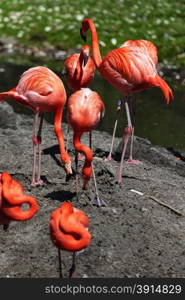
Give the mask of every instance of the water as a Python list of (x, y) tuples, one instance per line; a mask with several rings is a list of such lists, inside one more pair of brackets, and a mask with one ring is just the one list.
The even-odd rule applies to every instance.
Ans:
[[(133, 105), (135, 113), (135, 135), (149, 139), (153, 144), (168, 147), (172, 147), (176, 149), (185, 150), (185, 129), (184, 125), (185, 119), (185, 90), (179, 81), (168, 81), (169, 85), (173, 89), (175, 97), (174, 101), (167, 105), (161, 90), (157, 88), (153, 88), (134, 95), (133, 100)], [(106, 131), (112, 135), (112, 132), (116, 116), (116, 106), (117, 100), (122, 99), (119, 91), (108, 83), (96, 73), (95, 78), (90, 87), (99, 93), (105, 103), (106, 113), (104, 118), (96, 129)], [(16, 86), (20, 76), (30, 66), (17, 66), (13, 64), (9, 64), (1, 63), (0, 66), (0, 91), (4, 91)], [(123, 133), (123, 128), (126, 124), (126, 115), (124, 107), (121, 113), (120, 111), (120, 121), (119, 121), (116, 135), (120, 137)], [(15, 113), (30, 114), (31, 112), (29, 109), (21, 105), (15, 104), (17, 103), (10, 102), (14, 109)], [(46, 114), (45, 119), (49, 122), (53, 123), (53, 114)], [(64, 114), (64, 122), (66, 118)]]

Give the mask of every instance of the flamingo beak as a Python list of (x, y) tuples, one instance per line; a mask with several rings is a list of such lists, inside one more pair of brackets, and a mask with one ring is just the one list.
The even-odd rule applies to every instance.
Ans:
[(65, 166), (64, 164), (67, 175), (74, 173), (72, 171), (71, 162), (67, 162), (66, 164), (65, 162)]
[(84, 68), (86, 64), (87, 64), (89, 56), (88, 55), (84, 55), (83, 64)]
[(86, 43), (87, 38), (86, 40), (86, 36), (85, 31), (84, 33), (81, 27), (80, 32), (81, 37)]

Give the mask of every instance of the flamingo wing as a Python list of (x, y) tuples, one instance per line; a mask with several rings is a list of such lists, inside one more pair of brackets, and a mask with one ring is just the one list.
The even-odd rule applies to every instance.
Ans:
[(157, 48), (151, 41), (147, 40), (127, 40), (121, 47), (129, 46), (127, 47), (138, 48), (140, 52), (141, 51), (145, 52), (153, 61), (155, 65), (158, 63)]

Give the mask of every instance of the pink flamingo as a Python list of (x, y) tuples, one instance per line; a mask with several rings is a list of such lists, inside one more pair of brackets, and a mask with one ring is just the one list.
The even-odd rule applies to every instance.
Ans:
[(85, 157), (85, 161), (82, 172), (84, 181), (83, 185), (83, 189), (87, 189), (87, 185), (93, 172), (96, 194), (96, 199), (94, 200), (94, 204), (102, 205), (103, 203), (99, 198), (98, 194), (96, 181), (92, 162), (93, 160), (93, 153), (91, 149), (91, 143), (89, 148), (82, 144), (80, 140), (83, 133), (86, 132), (91, 132), (97, 125), (102, 115), (104, 115), (104, 106), (103, 102), (98, 94), (88, 88), (82, 88), (71, 95), (68, 100), (67, 109), (68, 107), (67, 115), (68, 121), (72, 128), (74, 132), (73, 141), (74, 146), (77, 152), (83, 153)]
[[(64, 106), (66, 102), (66, 94), (65, 89), (62, 82), (58, 76), (53, 72), (49, 69), (45, 67), (40, 66), (38, 67), (31, 68), (22, 74), (17, 86), (9, 91), (0, 93), (0, 101), (4, 101), (10, 98), (12, 98), (17, 102), (26, 106), (30, 108), (34, 111), (35, 115), (34, 127), (32, 139), (33, 143), (33, 154), (34, 152), (33, 165), (32, 180), (31, 185), (35, 186), (43, 183), (40, 177), (41, 173), (41, 134), (43, 119), (43, 113), (55, 111), (54, 127), (55, 133), (57, 137), (60, 149), (61, 160), (64, 165), (67, 174), (72, 173), (71, 166), (71, 160), (67, 152), (65, 151), (63, 134), (61, 126), (63, 110)], [(38, 161), (37, 158), (37, 150), (38, 152)]]
[[(92, 55), (96, 66), (101, 75), (110, 83), (121, 91), (124, 98), (128, 124), (124, 130), (123, 141), (124, 146), (123, 146), (119, 171), (118, 178), (118, 182), (122, 183), (122, 176), (123, 162), (129, 138), (135, 133), (132, 125), (128, 104), (132, 93), (136, 92), (156, 86), (160, 88), (163, 92), (167, 103), (169, 103), (171, 97), (173, 100), (173, 94), (167, 83), (159, 76), (156, 69), (157, 57), (157, 49), (152, 42), (143, 40), (131, 41), (125, 42), (121, 47), (108, 52), (103, 59), (101, 57), (98, 38), (94, 22), (90, 19), (84, 19), (82, 22), (81, 35), (84, 40), (86, 40), (86, 33), (90, 28), (92, 45)], [(131, 151), (128, 163), (140, 163), (137, 161), (132, 159), (132, 144), (131, 147)], [(112, 143), (110, 153), (108, 159), (111, 159), (111, 155), (113, 143)], [(116, 122), (115, 127), (118, 126)]]
[[(75, 53), (67, 57), (67, 58), (64, 63), (64, 69), (63, 74), (66, 75), (66, 80), (68, 88), (73, 91), (76, 91), (80, 89), (88, 86), (92, 81), (94, 77), (95, 67), (94, 61), (90, 55), (90, 48), (88, 45), (84, 45), (81, 49), (80, 53)], [(68, 125), (67, 132), (67, 136), (66, 149), (68, 149), (69, 130), (69, 126)], [(82, 155), (81, 157), (79, 154), (78, 159), (82, 159)], [(90, 133), (89, 140), (91, 139), (91, 135)]]
[[(18, 221), (22, 221), (27, 220), (31, 218), (37, 213), (38, 209), (38, 205), (36, 200), (34, 197), (30, 196), (24, 194), (24, 190), (21, 184), (17, 181), (13, 179), (12, 178), (10, 174), (6, 172), (0, 174), (0, 225), (4, 225), (4, 229), (7, 229), (10, 221), (13, 220)], [(29, 209), (25, 211), (21, 208), (23, 204), (27, 204), (29, 205)]]
[(81, 210), (74, 208), (70, 202), (64, 202), (61, 206), (52, 212), (50, 219), (50, 233), (51, 239), (54, 244), (58, 248), (59, 252), (58, 251), (59, 257), (60, 277), (62, 277), (61, 262), (60, 249), (73, 252), (73, 261), (69, 277), (74, 276), (75, 268), (75, 252), (83, 249), (87, 247), (90, 243), (91, 239), (91, 235), (88, 231), (89, 221), (88, 216)]

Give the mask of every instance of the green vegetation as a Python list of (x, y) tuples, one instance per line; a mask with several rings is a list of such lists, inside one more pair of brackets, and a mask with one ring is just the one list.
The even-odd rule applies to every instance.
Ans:
[(92, 18), (96, 24), (99, 37), (102, 55), (113, 48), (118, 47), (126, 40), (131, 39), (149, 39), (157, 45), (159, 53), (159, 61), (169, 66), (182, 66), (185, 61), (185, 54), (184, 50), (185, 44), (185, 33), (184, 29), (185, 11), (185, 1), (167, 0), (102, 0), (96, 2), (92, 0), (1, 0), (0, 15), (0, 37), (13, 37), (19, 40), (20, 44), (29, 45), (36, 45), (40, 48), (44, 47), (44, 41), (55, 46), (59, 46), (64, 49), (75, 49), (80, 47), (82, 43), (79, 33), (81, 25), (81, 20), (85, 17)]

